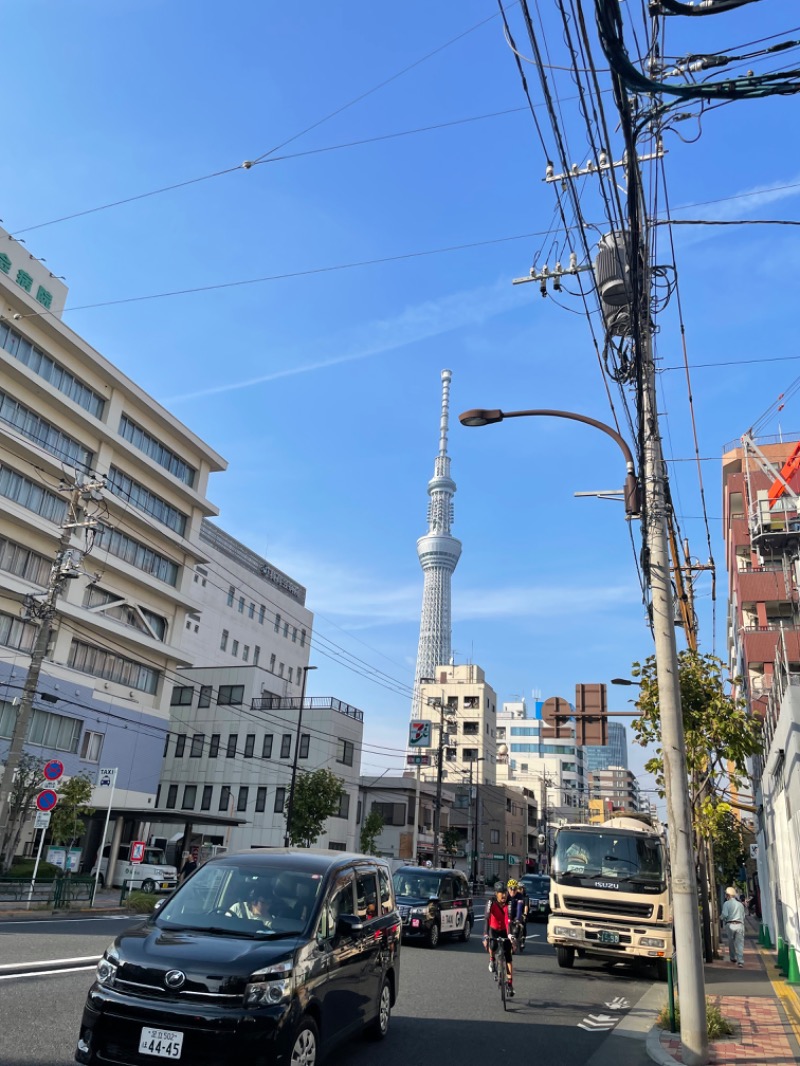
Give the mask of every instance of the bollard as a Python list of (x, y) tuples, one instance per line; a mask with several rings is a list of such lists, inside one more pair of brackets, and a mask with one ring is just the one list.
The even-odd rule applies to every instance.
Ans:
[(771, 940), (769, 927), (767, 924), (763, 924), (762, 928), (763, 930), (763, 945), (766, 949), (771, 950), (773, 946)]
[(666, 959), (668, 991), (668, 1009), (670, 1025), (670, 1032), (674, 1034), (677, 1030), (675, 1004), (673, 972), (673, 959)]
[(789, 985), (800, 985), (800, 972), (794, 947), (788, 946), (787, 951), (787, 963), (786, 980)]
[(788, 955), (787, 946), (782, 937), (778, 937), (777, 957), (776, 966), (785, 977), (788, 967)]

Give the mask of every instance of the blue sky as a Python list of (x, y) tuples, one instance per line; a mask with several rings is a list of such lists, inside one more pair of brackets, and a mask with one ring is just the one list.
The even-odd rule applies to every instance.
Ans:
[[(511, 280), (552, 256), (555, 196), (542, 180), (546, 161), (493, 0), (409, 0), (398, 7), (369, 3), (283, 5), (246, 0), (228, 9), (204, 0), (74, 1), (67, 5), (28, 0), (5, 10), (5, 149), (0, 160), (4, 225), (71, 287), (65, 320), (227, 458), (230, 470), (211, 482), (223, 527), (307, 585), (319, 635), (361, 660), (356, 671), (320, 647), (308, 691), (338, 696), (366, 711), (365, 773), (401, 765), (417, 640), (422, 581), (414, 544), (425, 531), (426, 493), (437, 445), (441, 368), (453, 369), (453, 413), (477, 406), (568, 408), (609, 422), (612, 412), (578, 298), (542, 299), (536, 285), (512, 287)], [(501, 700), (534, 692), (572, 697), (575, 682), (608, 681), (651, 652), (629, 533), (620, 504), (572, 494), (620, 487), (625, 470), (615, 445), (588, 428), (540, 418), (469, 431), (453, 420), (450, 442), (456, 491), (454, 532), (465, 546), (453, 583), (455, 654), (482, 666)], [(797, 375), (795, 276), (799, 255), (795, 228), (676, 228), (675, 244), (702, 471), (718, 578), (716, 651), (724, 653), (725, 579), (720, 517), (720, 450), (755, 422)], [(732, 219), (796, 218), (800, 178), (796, 98), (737, 102), (685, 123), (665, 139), (669, 201), (677, 218)], [(676, 510), (695, 557), (708, 558), (684, 371), (674, 296), (657, 335), (659, 393)], [(790, 0), (775, 0), (709, 19), (671, 19), (666, 30), (671, 53), (726, 49), (795, 28)], [(309, 151), (53, 225), (41, 223), (252, 161), (294, 137), (276, 156)], [(588, 150), (573, 86), (564, 70), (550, 72), (572, 158), (584, 163)], [(539, 3), (552, 67), (567, 65), (566, 51), (550, 0)], [(304, 276), (99, 307), (84, 306), (307, 270)], [(714, 650), (709, 579), (696, 587), (703, 650)], [(327, 268), (492, 240), (470, 249), (337, 270)], [(476, 121), (330, 151), (315, 150), (465, 119)], [(794, 432), (799, 426), (790, 403), (762, 432)], [(585, 218), (602, 225), (599, 200), (584, 181)], [(326, 116), (415, 62), (413, 68), (323, 123)], [(526, 36), (515, 4), (508, 13), (520, 52)], [(535, 68), (525, 65), (533, 100), (542, 101)], [(627, 709), (628, 690), (612, 689), (612, 708)], [(376, 669), (387, 675), (382, 686), (362, 675)]]

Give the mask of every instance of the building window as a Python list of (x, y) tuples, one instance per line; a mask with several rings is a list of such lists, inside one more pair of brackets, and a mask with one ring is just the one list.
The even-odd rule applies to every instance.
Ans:
[(463, 761), (468, 762), (473, 761), (477, 761), (479, 757), (479, 753), (478, 749), (468, 748), (464, 748), (462, 753), (462, 757)]
[(338, 741), (336, 761), (341, 764), (349, 766), (353, 766), (354, 746), (352, 742), (340, 738)]
[(66, 502), (5, 465), (0, 470), (0, 495), (10, 500), (52, 522), (61, 523), (66, 513)]
[(123, 414), (120, 420), (119, 435), (156, 462), (179, 480), (191, 487), (194, 483), (196, 471), (172, 451)]
[(191, 706), (193, 698), (193, 686), (179, 686), (172, 689), (170, 706)]
[(234, 758), (236, 755), (236, 751), (238, 740), (238, 734), (230, 734), (228, 738), (226, 752), (226, 758)]
[(283, 623), (283, 635), (285, 639), (288, 639), (289, 624), (287, 620), (286, 622)]
[(13, 541), (0, 536), (0, 569), (42, 587), (47, 587), (51, 564), (46, 558)]
[(270, 657), (269, 670), (274, 673), (275, 669), (276, 661), (276, 656), (273, 652)]
[(490, 841), (493, 845), (499, 843), (499, 831), (491, 828), (490, 833)]
[(290, 666), (288, 669), (288, 681), (292, 683), (293, 677), (293, 668)]
[(339, 818), (348, 818), (349, 814), (350, 798), (349, 794), (345, 792), (340, 797), (338, 811), (332, 816)]
[(274, 632), (278, 633), (280, 629), (281, 622), (281, 618), (280, 614), (276, 613), (274, 627)]
[(190, 758), (197, 758), (202, 757), (205, 737), (205, 735), (201, 733), (193, 735), (190, 752)]
[[(166, 618), (151, 611), (141, 604), (130, 601), (120, 594), (107, 591), (94, 584), (87, 586), (82, 606), (97, 610), (93, 612), (114, 619), (131, 628), (162, 641), (166, 639), (168, 624)], [(191, 627), (192, 619), (188, 618), (186, 624), (187, 630)]]
[(240, 786), (238, 793), (237, 806), (237, 811), (242, 812), (247, 811), (247, 806), (249, 790), (248, 786)]
[(178, 789), (178, 785), (176, 784), (169, 785), (166, 804), (167, 809), (174, 809), (177, 803)]
[(178, 564), (129, 536), (108, 526), (98, 525), (98, 548), (121, 559), (137, 569), (173, 587), (177, 585), (179, 570)]
[(162, 758), (166, 758), (168, 753), (169, 747), (170, 734), (168, 732), (165, 737), (165, 741), (163, 753)]
[(300, 641), (301, 647), (304, 647), (306, 642), (306, 630), (302, 628), (301, 633), (301, 637)]
[(228, 705), (233, 706), (239, 706), (243, 703), (244, 689), (244, 685), (220, 685), (217, 700), (218, 706)]
[(262, 786), (257, 788), (257, 793), (255, 807), (255, 811), (258, 813), (264, 812), (266, 805), (267, 788)]
[(259, 664), (260, 652), (260, 647), (256, 645), (253, 652), (253, 664), (257, 666)]
[(13, 427), (19, 433), (62, 461), (81, 469), (89, 470), (93, 464), (93, 454), (80, 443), (43, 419), (36, 413), (4, 393), (0, 392), (0, 420)]
[(296, 626), (294, 626), (292, 632), (292, 643), (296, 643), (297, 639), (298, 631)]
[(245, 598), (242, 596), (240, 596), (238, 602), (238, 613), (243, 613), (245, 604)]
[(282, 661), (279, 665), (278, 675), (281, 677), (285, 676), (284, 675), (284, 671), (285, 665)]
[(111, 466), (106, 477), (107, 486), (113, 494), (120, 497), (131, 505), (182, 536), (184, 535), (188, 520), (188, 516), (114, 466)]
[(245, 662), (249, 661), (250, 646), (244, 644), (242, 651), (242, 660)]
[(264, 624), (266, 610), (264, 605), (260, 605), (259, 610), (259, 614), (258, 618), (259, 624)]
[(194, 810), (196, 802), (197, 785), (189, 784), (184, 787), (183, 801), (181, 810)]
[(210, 810), (212, 801), (213, 791), (213, 785), (204, 785), (201, 800), (201, 810)]
[(235, 593), (235, 587), (231, 585), (229, 588), (227, 598), (227, 606), (231, 607), (234, 603)]
[(231, 798), (231, 786), (222, 784), (220, 793), (219, 806), (219, 811), (228, 811)]
[(220, 744), (220, 734), (212, 734), (210, 739), (209, 752), (209, 758), (214, 759), (218, 757), (218, 755)]
[(255, 604), (252, 602), (249, 603), (248, 615), (250, 619), (253, 619), (255, 615)]
[(104, 734), (90, 731), (85, 731), (83, 735), (81, 746), (80, 756), (84, 761), (95, 762), (99, 761), (104, 738)]
[(73, 669), (123, 685), (153, 694), (157, 691), (160, 675), (158, 670), (95, 646), (73, 639), (68, 658), (68, 665)]
[(229, 637), (229, 631), (223, 629), (221, 637), (220, 650), (224, 651), (227, 649), (227, 645)]
[(0, 611), (0, 645), (27, 652), (32, 650), (37, 630), (33, 625)]
[(268, 734), (264, 736), (262, 744), (262, 758), (269, 759), (272, 757), (273, 741), (273, 735)]
[(238, 657), (239, 645), (239, 641), (235, 639), (232, 643), (232, 654), (234, 657)]
[(98, 419), (102, 417), (105, 404), (105, 400), (82, 382), (64, 367), (5, 323), (0, 323), (0, 346), (7, 352), (80, 406)]
[(255, 745), (256, 735), (254, 734), (248, 734), (246, 737), (244, 755), (244, 757), (249, 758), (253, 757)]
[(283, 786), (276, 789), (274, 808), (274, 813), (283, 813), (284, 811), (286, 800), (286, 790)]
[(291, 741), (292, 739), (291, 734), (283, 734), (282, 737), (280, 758), (289, 758), (291, 751)]
[(174, 757), (177, 758), (182, 758), (184, 754), (187, 739), (185, 734), (180, 734), (176, 736), (176, 741)]
[(205, 686), (201, 686), (199, 691), (198, 706), (199, 709), (211, 707), (212, 687), (207, 685)]
[(299, 758), (304, 759), (308, 758), (310, 743), (310, 735), (306, 734), (302, 734), (300, 739)]

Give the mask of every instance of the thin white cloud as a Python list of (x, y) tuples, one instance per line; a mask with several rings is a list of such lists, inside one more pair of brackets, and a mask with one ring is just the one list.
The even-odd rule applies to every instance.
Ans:
[(409, 307), (392, 318), (380, 319), (363, 325), (340, 341), (321, 340), (316, 347), (320, 352), (335, 346), (335, 350), (312, 361), (271, 371), (263, 375), (221, 384), (167, 398), (163, 402), (169, 404), (217, 395), (380, 355), (466, 326), (479, 324), (520, 305), (520, 295), (503, 279), (494, 284), (452, 294)]

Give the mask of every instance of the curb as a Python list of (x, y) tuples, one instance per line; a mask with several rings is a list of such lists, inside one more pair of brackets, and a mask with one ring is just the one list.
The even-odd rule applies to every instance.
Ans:
[(654, 1025), (647, 1034), (646, 1043), (646, 1048), (649, 1058), (663, 1066), (675, 1066), (676, 1060), (672, 1055), (661, 1047), (660, 1038), (661, 1029)]

